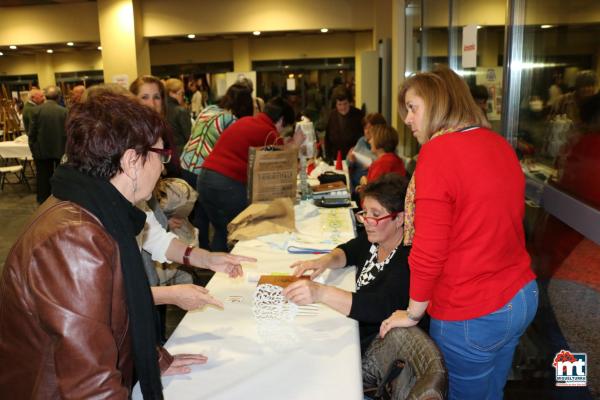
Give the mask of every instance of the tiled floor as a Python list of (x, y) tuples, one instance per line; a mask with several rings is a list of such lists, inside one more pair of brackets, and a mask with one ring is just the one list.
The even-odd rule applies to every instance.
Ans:
[[(593, 368), (599, 365), (597, 357), (600, 353), (596, 349), (600, 344), (598, 337), (600, 299), (597, 288), (586, 286), (562, 279), (540, 280), (540, 306), (535, 320), (524, 337), (517, 351), (513, 371), (505, 391), (505, 399), (515, 400), (550, 399), (571, 399), (584, 400), (598, 398), (598, 368)], [(28, 218), (36, 208), (35, 195), (22, 186), (8, 184), (0, 195), (0, 272), (10, 248)], [(555, 388), (551, 361), (554, 349), (564, 347), (577, 349), (580, 345), (588, 354), (590, 369), (589, 375), (590, 388)], [(167, 307), (167, 337), (173, 331), (185, 313), (176, 307)]]

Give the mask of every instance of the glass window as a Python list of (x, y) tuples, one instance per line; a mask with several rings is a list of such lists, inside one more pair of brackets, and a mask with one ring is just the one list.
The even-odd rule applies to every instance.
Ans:
[[(519, 153), (530, 177), (544, 181), (550, 179), (565, 190), (587, 202), (596, 202), (581, 192), (583, 185), (600, 186), (600, 182), (592, 172), (600, 169), (600, 154), (585, 156), (579, 153), (600, 145), (594, 141), (595, 136), (589, 135), (594, 128), (589, 120), (593, 115), (582, 115), (582, 108), (587, 100), (598, 91), (597, 77), (600, 70), (600, 54), (598, 45), (600, 36), (600, 2), (579, 0), (567, 1), (527, 0), (523, 8), (524, 20), (522, 35), (523, 46), (521, 59), (515, 59), (515, 67), (521, 70), (517, 136)], [(587, 182), (575, 183), (584, 178)], [(593, 183), (590, 178), (596, 179)]]

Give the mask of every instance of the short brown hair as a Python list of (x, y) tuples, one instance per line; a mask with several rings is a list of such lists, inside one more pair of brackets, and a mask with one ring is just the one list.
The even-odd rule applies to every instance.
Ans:
[(349, 89), (342, 85), (339, 85), (333, 89), (332, 98), (334, 102), (334, 106), (336, 101), (345, 101), (352, 102), (352, 94)]
[(103, 179), (110, 179), (121, 170), (120, 161), (126, 150), (133, 149), (144, 158), (149, 150), (169, 129), (165, 120), (154, 111), (140, 103), (134, 98), (108, 91), (99, 90), (94, 96), (89, 96), (85, 102), (74, 104), (68, 116), (66, 123), (67, 142), (66, 146), (67, 164), (75, 169), (91, 176)]
[(378, 125), (386, 125), (387, 123), (384, 116), (382, 114), (378, 113), (369, 113), (364, 117), (362, 122), (364, 127), (368, 122), (371, 126)]
[(387, 211), (391, 213), (404, 211), (405, 200), (408, 183), (408, 180), (404, 177), (396, 173), (387, 173), (366, 185), (361, 193), (361, 202), (367, 197), (371, 197), (380, 203)]
[(418, 73), (408, 78), (403, 84), (398, 94), (399, 112), (403, 120), (408, 113), (405, 102), (406, 94), (410, 89), (414, 90), (415, 94), (423, 99), (425, 104), (424, 117), (424, 129), (430, 135), (442, 129), (458, 129), (473, 125), (490, 127), (489, 123), (475, 102), (466, 83), (454, 72), (447, 68), (441, 68), (433, 72)]
[(399, 140), (398, 133), (393, 127), (385, 125), (378, 124), (373, 126), (371, 132), (373, 145), (375, 148), (382, 149), (387, 153), (394, 152), (398, 144)]

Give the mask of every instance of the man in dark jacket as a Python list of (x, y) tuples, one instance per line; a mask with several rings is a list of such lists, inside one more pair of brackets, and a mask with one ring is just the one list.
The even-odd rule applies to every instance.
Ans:
[(30, 133), (29, 132), (30, 124), (34, 108), (43, 103), (44, 101), (44, 95), (42, 91), (35, 87), (30, 90), (27, 102), (24, 104), (23, 113), (23, 122), (26, 135)]
[(327, 125), (325, 137), (325, 149), (327, 161), (331, 161), (336, 160), (338, 151), (340, 151), (342, 159), (345, 159), (350, 148), (352, 148), (363, 134), (362, 120), (363, 116), (362, 112), (351, 105), (352, 96), (348, 89), (342, 86), (338, 86), (334, 91), (332, 96), (335, 103), (335, 107), (330, 116)]
[(64, 153), (66, 140), (65, 125), (67, 114), (67, 110), (57, 103), (60, 96), (60, 91), (58, 87), (54, 86), (50, 86), (46, 90), (45, 94), (47, 101), (37, 107), (33, 110), (29, 132), (29, 144), (35, 163), (37, 174), (37, 200), (40, 205), (51, 194), (50, 180), (56, 167), (59, 163)]

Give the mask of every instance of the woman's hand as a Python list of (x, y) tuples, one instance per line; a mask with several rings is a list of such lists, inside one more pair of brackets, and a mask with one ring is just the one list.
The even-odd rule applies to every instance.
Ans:
[(418, 322), (408, 318), (408, 314), (406, 310), (396, 310), (392, 315), (382, 322), (380, 329), (380, 337), (384, 338), (387, 333), (392, 329), (396, 327), (408, 327), (415, 326)]
[(227, 273), (230, 278), (235, 278), (243, 275), (243, 270), (240, 262), (256, 262), (256, 258), (217, 252), (211, 252), (206, 255), (205, 264), (207, 268), (217, 272)]
[(282, 291), (282, 295), (286, 297), (290, 301), (300, 306), (310, 304), (321, 301), (321, 295), (324, 285), (315, 282), (307, 279), (301, 279), (289, 285)]
[(190, 365), (197, 364), (205, 364), (207, 361), (207, 357), (203, 355), (199, 354), (178, 354), (174, 355), (174, 359), (169, 368), (161, 375), (166, 376), (184, 374), (188, 374), (191, 370)]
[(301, 276), (307, 271), (313, 271), (309, 278), (312, 280), (322, 274), (327, 267), (323, 259), (325, 257), (321, 257), (316, 259), (304, 261), (298, 261), (293, 263), (289, 268), (295, 268), (293, 275), (297, 277)]
[(223, 303), (210, 295), (208, 290), (203, 287), (191, 284), (180, 284), (178, 285), (168, 286), (171, 292), (171, 300), (166, 302), (169, 304), (173, 304), (187, 311), (199, 308), (207, 304), (211, 304), (223, 309)]

